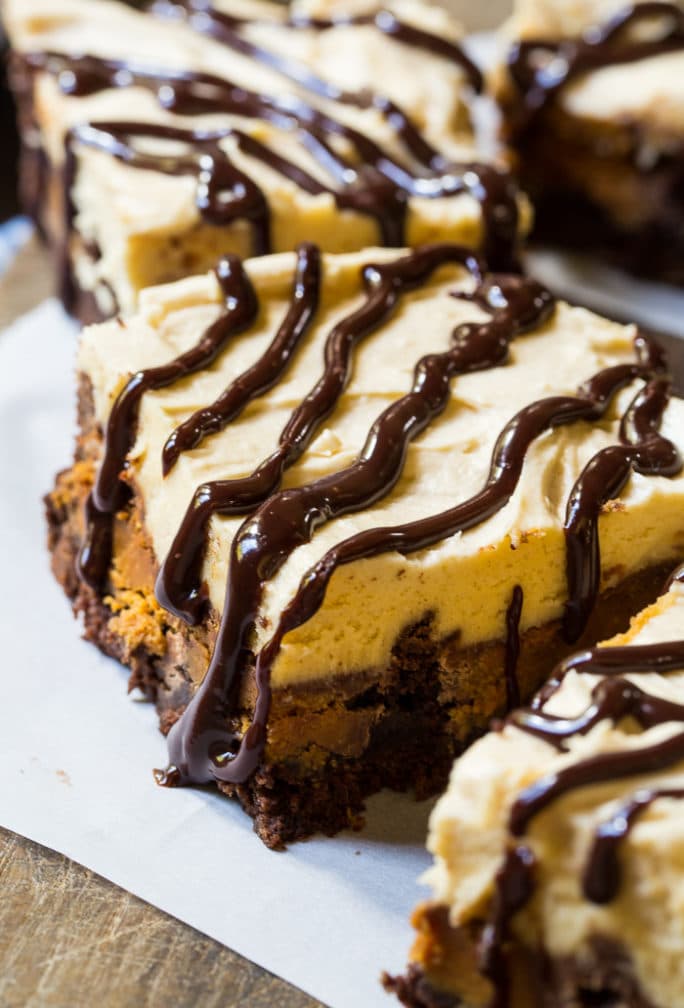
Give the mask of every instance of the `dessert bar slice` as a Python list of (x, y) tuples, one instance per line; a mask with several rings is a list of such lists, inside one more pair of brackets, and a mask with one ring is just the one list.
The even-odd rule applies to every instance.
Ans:
[(79, 354), (81, 430), (74, 467), (61, 474), (47, 502), (54, 570), (84, 618), (87, 637), (132, 667), (131, 683), (155, 697), (171, 751), (165, 784), (212, 782), (241, 801), (265, 842), (276, 845), (319, 829), (334, 831), (355, 820), (365, 796), (386, 785), (431, 794), (444, 785), (454, 755), (500, 713), (531, 694), (571, 643), (624, 629), (624, 613), (655, 597), (664, 572), (684, 547), (684, 402), (671, 396), (666, 360), (657, 343), (635, 331), (559, 302), (531, 278), (489, 273), (475, 254), (457, 245), (428, 245), (415, 251), (373, 250), (333, 257), (305, 244), (296, 252), (247, 261), (224, 257), (214, 273), (143, 292), (138, 315), (85, 330)]
[(482, 159), (472, 129), (466, 100), (481, 87), (481, 76), (460, 47), (461, 30), (443, 9), (415, 0), (378, 7), (368, 1), (355, 6), (353, 15), (334, 2), (279, 4), (246, 0), (157, 0), (146, 14), (111, 1), (5, 0), (7, 24), (14, 47), (13, 79), (22, 118), (24, 201), (54, 244), (62, 270), (62, 294), (68, 309), (87, 321), (134, 309), (140, 288), (208, 270), (220, 254), (256, 255), (293, 249), (300, 240), (313, 240), (327, 251), (344, 252), (378, 244), (401, 246), (446, 239), (483, 246), (494, 264), (508, 269), (514, 259), (517, 236), (528, 214), (506, 169)]
[(418, 1008), (551, 1005), (618, 1005), (628, 1008), (680, 1008), (684, 1003), (682, 873), (684, 838), (684, 567), (658, 601), (635, 617), (629, 630), (595, 649), (577, 653), (560, 665), (529, 708), (518, 709), (455, 764), (448, 791), (438, 804), (431, 819), (429, 846), (436, 859), (427, 876), (435, 898), (415, 912), (418, 936), (408, 977), (385, 981), (404, 1004)]
[(505, 135), (519, 155), (520, 175), (535, 203), (538, 234), (561, 244), (603, 249), (635, 272), (684, 283), (684, 4), (680, 2), (638, 2), (631, 4), (617, 0), (516, 0), (514, 16), (507, 28), (508, 64), (500, 75), (498, 88), (505, 115)]

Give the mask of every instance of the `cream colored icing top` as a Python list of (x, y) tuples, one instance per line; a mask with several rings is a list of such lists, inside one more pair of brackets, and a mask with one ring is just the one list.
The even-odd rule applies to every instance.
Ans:
[[(525, 594), (522, 628), (559, 618), (566, 598), (563, 522), (569, 492), (585, 463), (601, 448), (616, 441), (620, 416), (639, 384), (625, 391), (600, 424), (577, 423), (545, 434), (531, 447), (517, 491), (498, 514), (467, 532), (405, 557), (393, 552), (341, 568), (333, 575), (323, 607), (312, 620), (287, 636), (272, 673), (276, 685), (387, 665), (394, 642), (402, 631), (431, 612), (438, 640), (459, 632), (464, 646), (501, 637), (514, 585), (521, 584)], [(409, 447), (404, 472), (393, 491), (372, 507), (325, 524), (308, 544), (297, 549), (266, 588), (254, 646), (263, 645), (303, 575), (333, 544), (365, 528), (398, 524), (446, 510), (479, 490), (486, 479), (495, 438), (517, 411), (542, 396), (577, 392), (578, 385), (606, 366), (632, 359), (633, 329), (605, 321), (582, 309), (560, 304), (551, 322), (514, 341), (504, 367), (454, 378), (448, 409)], [(158, 560), (165, 557), (195, 488), (208, 480), (246, 475), (273, 450), (291, 412), (321, 375), (323, 344), (333, 325), (362, 303), (360, 270), (363, 263), (392, 260), (399, 252), (375, 250), (325, 258), (322, 302), (316, 320), (282, 380), (222, 432), (181, 457), (167, 479), (161, 479), (160, 455), (163, 444), (177, 424), (213, 399), (264, 351), (288, 305), (294, 256), (285, 254), (248, 261), (246, 267), (262, 305), (257, 325), (232, 341), (212, 368), (143, 399), (137, 440), (130, 457), (133, 476), (142, 490), (148, 527)], [(410, 390), (414, 365), (424, 353), (448, 350), (453, 329), (463, 321), (484, 318), (480, 310), (450, 292), (472, 285), (459, 268), (442, 268), (423, 286), (403, 296), (390, 319), (356, 348), (347, 390), (298, 463), (286, 473), (285, 486), (299, 485), (350, 465), (362, 447), (371, 425), (385, 407)], [(136, 369), (167, 361), (191, 345), (218, 314), (218, 287), (211, 274), (144, 292), (139, 313), (122, 327), (117, 321), (84, 331), (78, 365), (93, 381), (97, 416), (103, 423), (121, 383)], [(649, 478), (634, 474), (616, 506), (600, 519), (604, 585), (669, 556), (684, 544), (684, 478)], [(214, 606), (220, 613), (224, 602), (230, 543), (240, 524), (240, 519), (214, 518), (204, 574)], [(684, 449), (684, 401), (671, 401), (662, 429)]]
[[(568, 112), (581, 118), (610, 121), (635, 121), (643, 126), (649, 141), (654, 142), (653, 134), (664, 133), (663, 142), (678, 136), (684, 128), (684, 50), (625, 64), (602, 68), (584, 75), (563, 89), (561, 103)], [(580, 36), (592, 26), (604, 24), (621, 11), (632, 5), (624, 0), (517, 0), (512, 18), (505, 29), (511, 39), (528, 39), (537, 38), (558, 40)], [(637, 30), (644, 37), (653, 29), (643, 25)], [(684, 10), (684, 0), (676, 0), (675, 5)], [(636, 5), (646, 0), (636, 0)]]
[[(684, 788), (684, 763), (666, 770), (577, 789), (558, 799), (533, 819), (524, 839), (536, 857), (538, 886), (531, 902), (513, 918), (514, 933), (524, 942), (540, 941), (551, 956), (569, 956), (580, 953), (594, 934), (622, 941), (634, 961), (638, 979), (648, 999), (655, 1005), (679, 1008), (684, 1004), (684, 966), (681, 953), (684, 942), (684, 802), (662, 797), (641, 813), (618, 851), (623, 878), (616, 898), (604, 906), (591, 903), (581, 893), (581, 879), (594, 831), (640, 788)], [(617, 724), (602, 720), (586, 735), (571, 738), (568, 753), (559, 753), (545, 742), (510, 725), (483, 738), (455, 763), (448, 789), (432, 813), (428, 845), (436, 860), (425, 876), (438, 902), (448, 906), (454, 926), (481, 915), (492, 895), (493, 884), (507, 841), (506, 821), (513, 802), (521, 791), (543, 777), (593, 755), (651, 745), (682, 731), (682, 724), (671, 722), (641, 732), (634, 721), (626, 719)], [(684, 584), (675, 583), (668, 593), (633, 619), (629, 632), (606, 642), (605, 646), (680, 641), (684, 639)], [(600, 677), (572, 671), (543, 709), (549, 713), (572, 718), (582, 714), (591, 703), (591, 691)], [(684, 700), (684, 669), (666, 675), (646, 674), (625, 676), (647, 692), (681, 704)]]

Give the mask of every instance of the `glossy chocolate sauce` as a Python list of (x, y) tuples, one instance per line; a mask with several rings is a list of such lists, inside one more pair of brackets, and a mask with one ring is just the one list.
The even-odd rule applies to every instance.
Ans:
[[(675, 4), (667, 2), (646, 2), (627, 6), (604, 25), (588, 28), (582, 37), (555, 42), (547, 39), (532, 39), (519, 42), (512, 48), (508, 63), (511, 77), (521, 98), (521, 105), (510, 125), (513, 133), (518, 136), (530, 128), (562, 89), (584, 73), (615, 65), (625, 64), (684, 49), (684, 11)], [(655, 36), (640, 34), (639, 29), (653, 24), (662, 26)]]
[[(570, 765), (538, 781), (522, 792), (512, 807), (509, 820), (510, 833), (516, 837), (524, 835), (532, 819), (556, 800), (571, 791), (591, 785), (654, 772), (671, 767), (684, 759), (684, 731), (652, 745), (599, 754)], [(672, 720), (668, 709), (664, 721)], [(656, 718), (654, 723), (660, 723)]]
[[(609, 720), (614, 723), (631, 716), (643, 730), (667, 721), (684, 721), (684, 706), (647, 693), (620, 675), (603, 679), (593, 688), (590, 707), (577, 718), (565, 718), (531, 710), (518, 710), (510, 717), (509, 723), (542, 739), (562, 751), (566, 749), (565, 742), (579, 735), (584, 735), (600, 722)], [(677, 668), (684, 668), (684, 647), (682, 647), (680, 658)], [(654, 673), (658, 666), (654, 664), (647, 670)]]
[(506, 708), (509, 712), (520, 704), (520, 690), (517, 672), (520, 649), (520, 623), (524, 598), (523, 591), (521, 585), (516, 585), (506, 614), (506, 635), (504, 669), (506, 689)]
[(313, 18), (301, 15), (290, 17), (287, 22), (290, 26), (325, 31), (336, 27), (348, 25), (372, 26), (396, 40), (410, 46), (423, 49), (433, 56), (440, 56), (450, 62), (458, 64), (464, 72), (473, 90), (477, 93), (482, 91), (484, 84), (483, 76), (480, 70), (470, 59), (460, 45), (442, 36), (438, 36), (402, 21), (391, 11), (382, 9), (369, 14), (352, 17), (342, 16), (333, 19)]
[(489, 919), (483, 930), (479, 948), (479, 967), (482, 974), (492, 982), (495, 992), (489, 1003), (489, 1008), (508, 1008), (511, 983), (509, 957), (507, 946), (510, 923), (515, 913), (529, 901), (535, 889), (535, 860), (532, 851), (524, 844), (517, 844), (506, 852), (503, 863), (495, 878), (493, 904)]
[(219, 10), (208, 0), (157, 0), (149, 6), (150, 12), (161, 18), (176, 20), (182, 19), (194, 29), (213, 38), (277, 71), (322, 97), (364, 107), (377, 102), (379, 98), (368, 93), (344, 92), (334, 85), (315, 76), (308, 67), (291, 58), (264, 48), (239, 34), (239, 30), (251, 24), (271, 24), (275, 27), (281, 25), (304, 30), (324, 31), (345, 26), (370, 26), (404, 44), (443, 58), (458, 65), (464, 72), (473, 90), (480, 93), (484, 84), (482, 74), (458, 43), (436, 35), (402, 21), (392, 11), (380, 9), (368, 14), (356, 16), (342, 16), (331, 19), (292, 16), (282, 22), (242, 18)]
[(653, 802), (662, 798), (677, 799), (684, 799), (684, 789), (678, 788), (661, 789), (637, 791), (631, 799), (620, 807), (608, 820), (600, 825), (596, 831), (583, 876), (582, 887), (586, 899), (597, 904), (606, 904), (612, 901), (618, 893), (621, 881), (621, 871), (618, 856), (621, 843), (626, 839), (639, 816), (650, 807)]
[[(646, 475), (672, 476), (681, 470), (682, 462), (675, 444), (659, 434), (659, 427), (669, 400), (671, 383), (669, 378), (657, 377), (639, 391), (622, 420), (620, 431), (621, 444), (605, 448), (590, 460), (573, 488), (568, 502), (565, 525), (567, 572), (569, 596), (564, 618), (564, 635), (569, 642), (576, 641), (581, 635), (597, 598), (600, 580), (600, 558), (598, 521), (602, 508), (619, 495), (633, 471)], [(646, 357), (650, 357), (654, 369), (660, 369), (664, 361), (644, 343)]]

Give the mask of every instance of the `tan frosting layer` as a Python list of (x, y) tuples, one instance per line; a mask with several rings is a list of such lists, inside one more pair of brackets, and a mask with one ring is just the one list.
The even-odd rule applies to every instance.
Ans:
[[(537, 891), (529, 905), (514, 917), (513, 932), (524, 943), (539, 941), (552, 956), (575, 956), (598, 934), (623, 942), (632, 955), (641, 987), (653, 1005), (681, 1008), (684, 1003), (684, 803), (661, 797), (640, 815), (620, 849), (622, 881), (617, 898), (602, 907), (584, 899), (579, 885), (595, 828), (640, 788), (684, 787), (684, 765), (678, 764), (669, 770), (574, 790), (534, 818), (525, 839), (537, 858)], [(454, 926), (481, 915), (492, 895), (493, 882), (507, 842), (506, 821), (513, 802), (520, 792), (542, 777), (596, 754), (648, 746), (682, 731), (679, 723), (666, 723), (641, 733), (633, 722), (626, 720), (618, 724), (603, 720), (586, 735), (571, 738), (568, 753), (559, 753), (547, 743), (510, 725), (479, 740), (455, 765), (448, 790), (432, 814), (428, 846), (436, 861), (425, 877), (439, 903), (448, 905)], [(671, 590), (633, 620), (630, 630), (604, 645), (648, 644), (684, 640), (684, 584), (676, 583)], [(587, 709), (598, 676), (571, 672), (543, 710), (564, 717), (576, 717)], [(679, 703), (684, 702), (684, 669), (666, 675), (644, 674), (625, 677), (649, 693)]]
[[(459, 633), (463, 645), (501, 638), (514, 585), (524, 587), (523, 629), (559, 618), (566, 598), (563, 522), (567, 497), (584, 464), (601, 448), (617, 439), (620, 414), (636, 391), (627, 388), (601, 424), (580, 423), (548, 433), (532, 445), (519, 486), (508, 505), (489, 521), (430, 549), (404, 557), (392, 553), (344, 567), (334, 574), (323, 607), (311, 621), (287, 636), (272, 673), (275, 685), (385, 665), (400, 631), (432, 612), (438, 637)], [(467, 498), (483, 486), (496, 436), (519, 409), (542, 396), (570, 393), (600, 369), (633, 358), (633, 329), (605, 321), (584, 310), (560, 304), (552, 322), (513, 342), (507, 365), (454, 380), (449, 408), (409, 449), (405, 471), (394, 490), (374, 507), (331, 522), (315, 533), (311, 543), (297, 549), (266, 589), (255, 646), (262, 645), (305, 571), (333, 544), (363, 529), (426, 517)], [(165, 556), (195, 488), (207, 480), (245, 475), (272, 451), (291, 412), (321, 374), (323, 342), (333, 324), (361, 304), (361, 264), (393, 259), (399, 252), (375, 250), (325, 258), (322, 306), (315, 323), (282, 381), (220, 434), (182, 456), (168, 478), (160, 479), (161, 446), (175, 426), (199, 407), (207, 404), (264, 351), (285, 311), (290, 293), (294, 257), (287, 253), (246, 263), (261, 303), (259, 322), (247, 333), (234, 339), (214, 367), (165, 391), (144, 397), (137, 441), (131, 455), (132, 474), (143, 495), (149, 531), (159, 560)], [(449, 294), (472, 283), (456, 268), (442, 268), (425, 286), (404, 296), (391, 319), (361, 345), (354, 356), (352, 378), (335, 411), (298, 464), (286, 473), (285, 485), (297, 485), (338, 470), (353, 461), (378, 413), (411, 388), (413, 366), (425, 352), (447, 350), (453, 328), (463, 321), (484, 318), (478, 308)], [(84, 331), (78, 365), (93, 381), (98, 416), (103, 423), (122, 380), (139, 367), (165, 362), (193, 343), (217, 314), (218, 285), (211, 275), (144, 292), (139, 313), (122, 327), (115, 322)], [(684, 548), (684, 475), (673, 479), (632, 476), (622, 498), (600, 518), (605, 587)], [(213, 604), (220, 612), (224, 602), (229, 546), (240, 520), (215, 518), (204, 572)], [(662, 430), (684, 449), (684, 402), (672, 400)]]
[[(78, 260), (79, 283), (89, 290), (105, 279), (114, 289), (122, 311), (133, 309), (139, 288), (205, 269), (219, 252), (233, 251), (244, 257), (252, 254), (251, 232), (244, 220), (219, 229), (203, 222), (195, 203), (196, 182), (188, 176), (175, 177), (129, 167), (95, 150), (81, 150), (75, 196), (77, 230), (89, 241), (96, 241), (104, 256), (95, 264), (82, 254)], [(391, 154), (407, 158), (394, 130), (377, 108), (361, 109), (317, 98), (268, 68), (180, 24), (155, 20), (109, 0), (66, 0), (56, 8), (52, 0), (7, 0), (7, 17), (11, 36), (17, 49), (81, 53), (140, 61), (141, 65), (202, 71), (221, 76), (251, 90), (274, 95), (297, 94), (380, 143)], [(455, 62), (394, 40), (371, 26), (341, 26), (322, 32), (285, 27), (281, 5), (247, 0), (230, 0), (216, 5), (227, 12), (266, 20), (243, 30), (249, 40), (296, 59), (345, 91), (369, 89), (390, 97), (408, 113), (440, 151), (457, 161), (471, 161), (478, 156), (465, 99), (465, 74)], [(39, 74), (36, 93), (38, 117), (52, 161), (59, 164), (63, 158), (63, 137), (69, 126), (89, 120), (138, 120), (207, 128), (232, 124), (263, 142), (334, 190), (337, 184), (300, 143), (295, 133), (266, 123), (224, 115), (185, 118), (163, 111), (151, 93), (134, 87), (77, 98), (63, 95), (53, 77)], [(337, 208), (332, 195), (310, 195), (260, 161), (239, 151), (231, 138), (221, 142), (233, 162), (250, 176), (267, 195), (271, 207), (273, 251), (292, 249), (301, 240), (314, 240), (330, 251), (343, 252), (377, 244), (382, 236), (373, 217)], [(471, 196), (444, 199), (411, 198), (405, 235), (410, 245), (448, 238), (477, 245), (482, 233), (480, 205)], [(445, 10), (417, 0), (394, 0), (386, 6), (404, 20), (446, 39), (458, 41), (461, 30)], [(295, 5), (295, 11), (327, 18), (342, 8), (332, 0)], [(169, 146), (154, 140), (146, 150), (169, 151)], [(364, 1), (357, 5), (360, 14), (376, 7)], [(169, 241), (181, 242), (181, 250), (169, 248)], [(99, 291), (102, 308), (106, 308), (106, 292)]]
[[(684, 130), (684, 51), (666, 54), (632, 63), (603, 68), (583, 76), (563, 90), (560, 101), (563, 108), (579, 118), (610, 122), (637, 122), (644, 127), (649, 141), (654, 142), (659, 133), (662, 144), (668, 144)], [(516, 0), (514, 16), (507, 25), (507, 34), (512, 39), (527, 39), (538, 38), (558, 40), (580, 36), (590, 27), (604, 23), (628, 6), (638, 6), (642, 0), (630, 5), (624, 0)], [(684, 0), (676, 0), (675, 5), (684, 9)]]

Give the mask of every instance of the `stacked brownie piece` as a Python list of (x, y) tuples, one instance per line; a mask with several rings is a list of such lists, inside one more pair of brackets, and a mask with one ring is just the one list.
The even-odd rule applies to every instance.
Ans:
[(558, 244), (607, 252), (613, 259), (637, 273), (684, 284), (684, 4), (680, 2), (637, 2), (629, 5), (622, 0), (516, 0), (514, 17), (506, 27), (507, 65), (498, 75), (497, 91), (504, 110), (505, 136), (517, 152), (521, 181), (535, 203), (537, 234)]
[(527, 209), (506, 169), (480, 158), (465, 99), (483, 86), (481, 76), (460, 47), (460, 30), (443, 10), (414, 1), (348, 16), (329, 3), (321, 15), (305, 6), (256, 3), (156, 2), (145, 14), (108, 0), (66, 0), (57, 7), (49, 0), (6, 0), (6, 18), (15, 46), (12, 73), (22, 122), (24, 200), (56, 250), (66, 308), (87, 321), (134, 309), (140, 289), (210, 269), (219, 255), (232, 252), (243, 257), (293, 249), (300, 240), (314, 241), (326, 251), (343, 252), (380, 244), (399, 246), (449, 239), (484, 248), (492, 263), (507, 269), (515, 260), (517, 236), (527, 223)]

